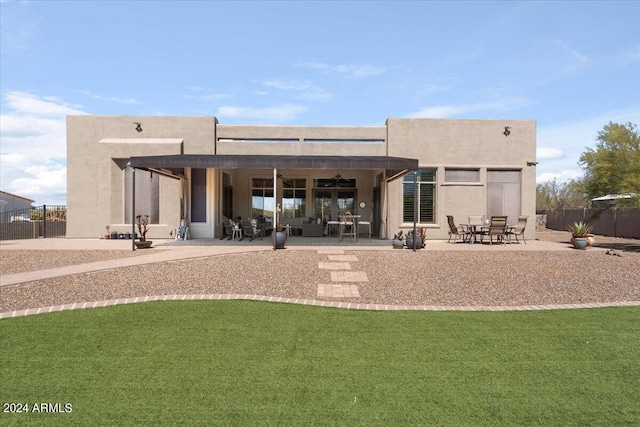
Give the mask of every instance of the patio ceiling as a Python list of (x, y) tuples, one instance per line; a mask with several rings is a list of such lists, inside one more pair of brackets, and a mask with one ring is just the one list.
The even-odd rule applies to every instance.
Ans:
[(270, 155), (161, 155), (159, 156), (143, 156), (131, 157), (130, 165), (135, 168), (146, 169), (151, 168), (155, 169), (196, 168), (212, 168), (233, 169), (237, 168), (262, 169), (336, 169), (386, 170), (391, 171), (413, 170), (418, 168), (418, 159), (382, 156), (320, 156)]

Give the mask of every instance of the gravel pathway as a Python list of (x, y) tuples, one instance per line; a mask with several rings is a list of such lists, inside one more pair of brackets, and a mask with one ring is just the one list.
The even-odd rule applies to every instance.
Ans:
[[(600, 249), (584, 251), (462, 251), (354, 250), (345, 252), (358, 258), (350, 263), (352, 271), (366, 271), (368, 282), (357, 282), (360, 298), (323, 298), (328, 301), (346, 301), (356, 303), (413, 305), (490, 306), (537, 305), (640, 301), (640, 252), (624, 252), (624, 256), (610, 256)], [(138, 266), (54, 278), (11, 286), (0, 287), (0, 312), (65, 304), (160, 295), (187, 294), (246, 294), (317, 300), (317, 285), (331, 283), (330, 271), (318, 268), (318, 263), (329, 259), (315, 250), (285, 250), (223, 255)], [(124, 257), (142, 255), (144, 251), (46, 251), (46, 256), (33, 257), (31, 251), (2, 250), (2, 274), (39, 269)], [(567, 238), (551, 233), (553, 238)]]

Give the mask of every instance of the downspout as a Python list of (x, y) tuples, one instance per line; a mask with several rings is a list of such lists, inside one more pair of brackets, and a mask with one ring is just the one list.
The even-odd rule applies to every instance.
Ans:
[(273, 187), (274, 197), (274, 222), (272, 225), (273, 247), (274, 252), (277, 248), (277, 243), (276, 234), (278, 220), (277, 203), (277, 168), (274, 167), (273, 172)]
[(135, 242), (135, 235), (136, 237), (135, 230), (135, 190), (136, 186), (135, 173), (135, 167), (132, 167), (132, 204), (131, 202), (132, 210), (131, 214), (132, 228), (132, 251), (136, 251)]
[(416, 230), (417, 226), (416, 222), (418, 214), (418, 205), (417, 201), (418, 197), (417, 190), (417, 170), (414, 170), (413, 173), (414, 183), (413, 181), (414, 187), (414, 206), (413, 233), (413, 237), (412, 241), (413, 249), (414, 253), (416, 250), (416, 239), (417, 241)]

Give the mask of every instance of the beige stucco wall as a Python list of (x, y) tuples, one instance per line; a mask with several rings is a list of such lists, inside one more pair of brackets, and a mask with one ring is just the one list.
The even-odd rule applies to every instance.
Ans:
[[(437, 168), (437, 223), (427, 226), (427, 237), (434, 239), (444, 239), (448, 237), (447, 215), (453, 215), (457, 223), (466, 223), (468, 215), (487, 215), (487, 170), (517, 170), (521, 172), (521, 215), (528, 215), (531, 226), (527, 227), (525, 238), (533, 239), (535, 231), (535, 167), (527, 166), (527, 162), (536, 162), (536, 122), (532, 120), (413, 119), (387, 119), (389, 156), (401, 156), (419, 159), (420, 167)], [(408, 230), (413, 224), (402, 224), (402, 202), (401, 179), (389, 184), (389, 232), (391, 236), (401, 229)], [(461, 168), (478, 169), (480, 173), (480, 183), (445, 183), (445, 168)], [(503, 134), (507, 125), (510, 129), (509, 137)]]
[[(67, 193), (68, 215), (67, 238), (98, 238), (106, 233), (105, 225), (111, 225), (111, 231), (131, 231), (131, 221), (124, 218), (124, 174), (122, 170), (130, 156), (206, 153), (213, 153), (214, 148), (216, 119), (212, 117), (106, 116), (67, 116)], [(160, 181), (160, 223), (150, 226), (148, 238), (165, 238), (169, 236), (169, 231), (177, 226), (180, 220), (179, 180), (162, 177)], [(136, 122), (141, 123), (142, 132), (136, 132)]]
[[(217, 154), (294, 155), (367, 155), (382, 156), (386, 155), (386, 127), (377, 126), (350, 127), (342, 126), (256, 126), (234, 125), (217, 125)], [(339, 143), (339, 140), (345, 140), (358, 141), (358, 143)], [(249, 140), (272, 140), (269, 142), (253, 142)]]

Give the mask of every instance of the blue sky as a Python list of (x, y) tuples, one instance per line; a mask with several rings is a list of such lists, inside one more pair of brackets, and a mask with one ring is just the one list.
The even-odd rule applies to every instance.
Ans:
[(640, 1), (606, 2), (417, 2), (224, 2), (6, 1), (0, 1), (1, 37), (0, 78), (1, 105), (0, 134), (0, 189), (36, 200), (36, 204), (66, 202), (66, 148), (65, 117), (69, 114), (121, 115), (214, 115), (224, 124), (378, 125), (393, 117), (533, 119), (537, 121), (538, 181), (576, 178), (582, 173), (577, 160), (586, 147), (594, 147), (598, 131), (610, 121), (640, 125)]

